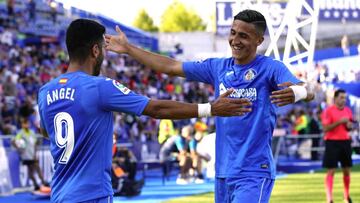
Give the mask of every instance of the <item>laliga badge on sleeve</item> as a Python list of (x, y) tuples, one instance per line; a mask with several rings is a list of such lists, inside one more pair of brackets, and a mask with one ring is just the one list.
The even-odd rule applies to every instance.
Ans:
[(121, 83), (115, 80), (113, 80), (113, 85), (118, 89), (124, 94), (126, 95), (130, 93), (131, 90), (125, 86), (121, 84)]

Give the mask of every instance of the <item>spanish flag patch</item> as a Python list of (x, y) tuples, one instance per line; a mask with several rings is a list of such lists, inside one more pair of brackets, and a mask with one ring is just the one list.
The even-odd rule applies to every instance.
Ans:
[(67, 78), (63, 78), (59, 80), (59, 83), (62, 84), (66, 84), (68, 79)]

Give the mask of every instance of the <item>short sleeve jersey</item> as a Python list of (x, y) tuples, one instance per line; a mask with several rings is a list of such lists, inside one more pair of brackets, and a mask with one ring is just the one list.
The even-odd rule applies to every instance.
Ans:
[(243, 116), (227, 117), (216, 117), (216, 177), (238, 177), (253, 176), (275, 178), (275, 168), (272, 155), (271, 146), (271, 139), (276, 120), (275, 105), (272, 104), (270, 98), (271, 92), (278, 89), (278, 84), (285, 82), (291, 82), (295, 84), (302, 82), (292, 75), (288, 68), (281, 62), (265, 56), (257, 55), (253, 61), (245, 65), (236, 65), (233, 58), (213, 58), (198, 62), (187, 62), (183, 63), (183, 67), (187, 80), (203, 82), (214, 86), (216, 98), (230, 88), (234, 88), (234, 92), (229, 96), (232, 98), (248, 98), (252, 103), (252, 111)]
[(51, 153), (54, 159), (55, 170), (51, 186), (52, 187), (51, 198), (52, 202), (79, 202), (99, 198), (113, 194), (111, 183), (111, 169), (113, 122), (113, 115), (112, 111), (123, 112), (137, 115), (141, 115), (149, 100), (147, 97), (141, 96), (134, 93), (117, 81), (108, 78), (91, 76), (83, 72), (79, 71), (64, 74), (46, 84), (39, 90), (38, 99), (41, 124), (48, 134), (50, 138), (50, 143)]
[[(324, 110), (321, 116), (323, 126), (324, 125), (329, 125), (343, 118), (348, 118), (350, 121), (353, 118), (351, 110), (347, 107), (342, 108), (344, 109), (339, 109), (334, 105), (333, 105), (328, 107), (328, 108)], [(324, 139), (327, 140), (349, 140), (350, 138), (345, 124), (341, 124), (339, 125), (333, 129), (325, 133)]]

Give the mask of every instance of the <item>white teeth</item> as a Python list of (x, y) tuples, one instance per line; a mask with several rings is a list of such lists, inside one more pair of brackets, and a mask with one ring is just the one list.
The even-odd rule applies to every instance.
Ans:
[(237, 46), (233, 46), (234, 49), (236, 50), (240, 50), (241, 48)]

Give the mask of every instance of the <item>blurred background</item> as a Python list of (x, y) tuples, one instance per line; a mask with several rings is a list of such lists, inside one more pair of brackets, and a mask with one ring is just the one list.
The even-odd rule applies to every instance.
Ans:
[[(68, 65), (68, 58), (65, 45), (65, 31), (71, 21), (78, 18), (94, 19), (106, 26), (107, 33), (115, 34), (114, 27), (118, 24), (132, 43), (149, 50), (184, 61), (205, 59), (211, 57), (230, 57), (231, 52), (227, 39), (234, 15), (247, 8), (259, 10), (267, 18), (268, 28), (264, 43), (258, 48), (258, 52), (282, 60), (297, 77), (307, 82), (316, 93), (316, 99), (309, 103), (298, 103), (277, 109), (278, 118), (272, 145), (274, 158), (276, 162), (279, 181), (276, 182), (271, 202), (291, 202), (295, 197), (297, 202), (326, 202), (321, 162), (324, 151), (323, 133), (319, 116), (324, 108), (332, 104), (334, 90), (341, 88), (347, 91), (347, 105), (352, 109), (355, 121), (360, 121), (360, 0), (297, 0), (279, 1), (171, 0), (138, 0), (126, 1), (104, 0), (0, 0), (0, 186), (0, 202), (50, 202), (47, 195), (33, 193), (36, 185), (29, 178), (28, 170), (21, 162), (16, 136), (24, 126), (20, 119), (25, 117), (34, 136), (37, 156), (42, 174), (46, 182), (50, 182), (53, 171), (53, 164), (49, 149), (49, 141), (39, 136), (39, 117), (37, 107), (37, 92), (40, 87), (66, 70)], [(114, 141), (117, 151), (114, 156), (114, 161), (124, 172), (114, 178), (114, 182), (129, 180), (124, 186), (117, 184), (116, 188), (118, 195), (113, 202), (164, 202), (213, 202), (214, 156), (215, 127), (213, 118), (194, 119), (178, 121), (162, 120), (117, 113), (114, 117)], [(183, 79), (170, 77), (150, 70), (128, 56), (108, 53), (102, 67), (101, 75), (116, 79), (134, 91), (153, 98), (202, 103), (215, 100), (213, 88), (207, 84), (187, 82)], [(179, 168), (178, 159), (182, 152), (170, 141), (175, 135), (187, 140), (195, 139), (199, 142), (196, 150), (201, 163), (200, 168), (188, 167), (189, 178), (184, 181), (178, 178)], [(360, 178), (360, 146), (359, 123), (355, 122), (351, 132), (352, 140), (354, 168), (351, 189), (353, 199), (360, 201)], [(341, 202), (342, 185), (335, 185), (336, 194)], [(188, 133), (183, 133), (182, 128), (191, 126)], [(39, 184), (41, 179), (38, 174), (34, 177)], [(123, 190), (132, 187), (131, 191)]]

